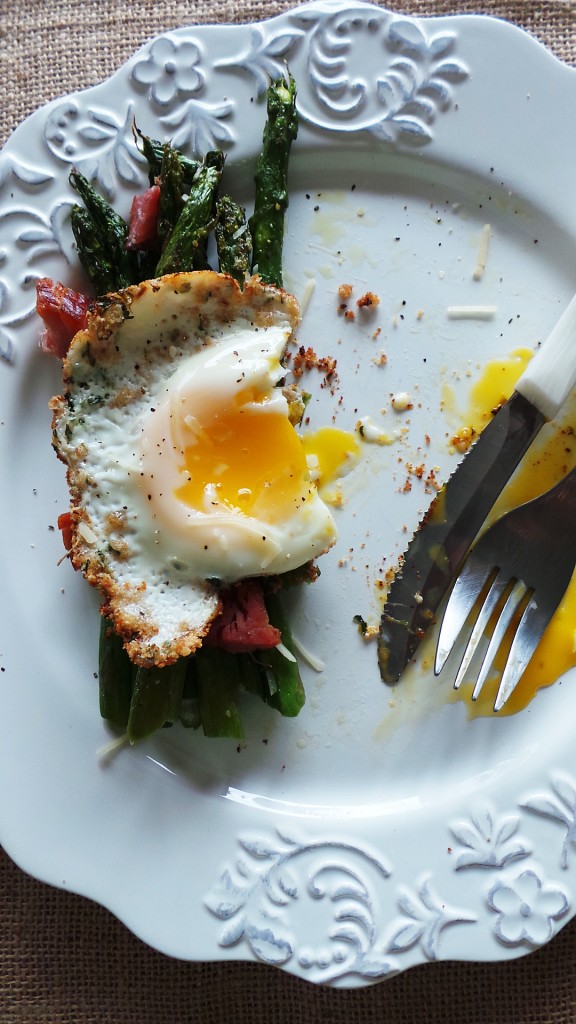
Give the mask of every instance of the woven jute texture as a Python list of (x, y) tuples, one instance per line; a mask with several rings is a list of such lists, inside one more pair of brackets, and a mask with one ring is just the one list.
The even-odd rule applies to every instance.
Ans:
[[(319, 988), (260, 964), (192, 964), (173, 961), (144, 946), (104, 909), (80, 897), (58, 891), (26, 876), (0, 850), (0, 1024), (233, 1024), (273, 1024), (565, 1024), (576, 1020), (576, 921), (566, 927), (548, 946), (528, 956), (502, 964), (431, 963), (370, 988), (341, 991)], [(109, 77), (145, 40), (162, 31), (186, 24), (261, 20), (296, 5), (282, 0), (141, 0), (136, 4), (129, 0), (0, 0), (0, 144), (24, 117), (45, 101)], [(560, 58), (576, 66), (576, 0), (492, 0), (486, 3), (422, 0), (400, 3), (389, 0), (385, 7), (408, 14), (480, 13), (509, 19), (533, 34)]]

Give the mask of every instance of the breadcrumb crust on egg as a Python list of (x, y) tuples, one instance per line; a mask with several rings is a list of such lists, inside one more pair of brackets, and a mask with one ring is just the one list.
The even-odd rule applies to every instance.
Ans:
[[(75, 336), (63, 364), (63, 393), (51, 400), (53, 447), (66, 468), (71, 501), (72, 563), (102, 595), (101, 611), (112, 621), (114, 629), (122, 638), (131, 660), (137, 665), (162, 667), (196, 651), (221, 608), (217, 585), (204, 579), (194, 580), (196, 604), (187, 614), (184, 583), (180, 607), (177, 584), (170, 578), (151, 581), (131, 572), (136, 534), (131, 532), (129, 510), (106, 505), (108, 498), (89, 460), (89, 447), (102, 444), (102, 465), (106, 466), (105, 444), (97, 438), (84, 436), (83, 410), (97, 406), (128, 425), (134, 401), (141, 400), (160, 363), (170, 366), (176, 352), (192, 353), (217, 342), (218, 327), (244, 316), (254, 328), (282, 327), (288, 340), (300, 320), (297, 300), (287, 292), (263, 283), (257, 276), (247, 280), (242, 291), (233, 278), (209, 270), (169, 275), (133, 286), (95, 301), (88, 314), (87, 327)], [(167, 619), (162, 624), (152, 613), (151, 587), (160, 592)], [(103, 507), (93, 514), (100, 499)], [(132, 381), (126, 367), (134, 370)]]

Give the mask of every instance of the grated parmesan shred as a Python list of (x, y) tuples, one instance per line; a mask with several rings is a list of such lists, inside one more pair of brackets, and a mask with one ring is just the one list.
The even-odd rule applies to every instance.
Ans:
[(490, 224), (485, 224), (482, 230), (480, 240), (477, 257), (477, 262), (473, 274), (473, 279), (477, 281), (481, 280), (485, 271), (491, 234), (491, 228)]
[(129, 743), (127, 732), (125, 733), (97, 749), (96, 753), (98, 758), (102, 762), (107, 762)]
[(78, 532), (84, 541), (89, 545), (95, 545), (97, 541), (97, 537), (90, 527), (86, 523), (81, 521), (78, 526)]
[(316, 287), (316, 279), (309, 279), (306, 284), (299, 304), (300, 306), (301, 317), (303, 318), (309, 306)]
[(276, 645), (276, 648), (279, 652), (282, 655), (290, 662), (296, 663), (296, 659), (290, 650), (281, 642)]
[(292, 638), (293, 644), (299, 654), (307, 664), (317, 672), (323, 672), (325, 669), (325, 664), (322, 660), (318, 658), (293, 635)]
[(447, 316), (451, 319), (476, 319), (485, 320), (492, 319), (497, 311), (497, 307), (486, 305), (454, 305), (446, 307)]

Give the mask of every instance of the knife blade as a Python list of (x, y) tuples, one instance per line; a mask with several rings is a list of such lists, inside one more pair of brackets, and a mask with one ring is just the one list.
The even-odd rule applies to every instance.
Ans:
[(545, 341), (536, 352), (518, 381), (513, 395), (502, 405), (434, 499), (410, 543), (389, 590), (381, 618), (378, 640), (378, 660), (381, 678), (386, 683), (396, 683), (413, 657), (424, 634), (434, 622), (437, 609), (459, 570), (469, 549), (494, 504), (544, 423), (554, 417), (576, 384), (576, 295)]

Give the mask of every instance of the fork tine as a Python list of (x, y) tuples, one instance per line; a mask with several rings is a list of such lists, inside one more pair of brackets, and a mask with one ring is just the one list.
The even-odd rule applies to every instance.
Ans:
[(471, 697), (477, 699), (490, 673), (494, 673), (497, 692), (493, 711), (500, 711), (515, 689), (569, 586), (576, 566), (576, 466), (563, 479), (548, 491), (502, 515), (483, 532), (466, 558), (446, 604), (440, 629), (434, 669), (437, 676), (448, 661), (457, 637), (461, 633), (460, 650), (464, 651), (454, 685), (458, 690), (467, 674), (473, 672), (476, 679)]
[(497, 694), (494, 706), (494, 711), (500, 711), (516, 687), (541, 639), (544, 632), (553, 615), (554, 611), (553, 607), (541, 608), (533, 595), (525, 608), (510, 649)]
[(493, 632), (476, 681), (472, 695), (472, 700), (477, 700), (491, 667), (496, 654), (508, 627), (520, 603), (527, 593), (527, 586), (519, 579), (514, 585), (507, 598)]
[(465, 649), (454, 684), (454, 689), (459, 689), (487, 625), (506, 587), (506, 580), (502, 574), (496, 574), (479, 612)]
[(436, 675), (440, 673), (454, 646), (463, 628), (465, 623), (493, 570), (490, 566), (479, 566), (475, 562), (473, 557), (469, 557), (456, 580), (443, 618), (438, 639), (435, 661), (434, 671)]

